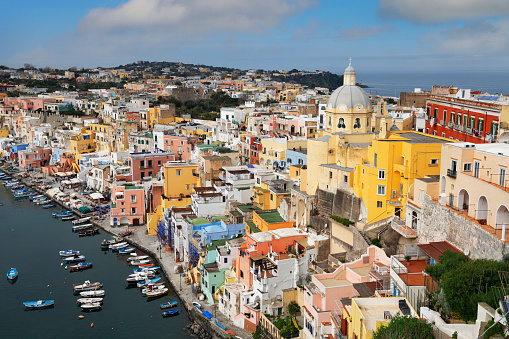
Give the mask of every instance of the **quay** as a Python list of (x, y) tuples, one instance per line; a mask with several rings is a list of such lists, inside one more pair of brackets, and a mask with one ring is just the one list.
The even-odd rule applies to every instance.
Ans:
[[(192, 286), (182, 282), (181, 273), (175, 273), (176, 264), (172, 258), (171, 253), (162, 248), (156, 237), (149, 235), (145, 232), (145, 225), (128, 227), (133, 234), (123, 238), (127, 242), (153, 258), (162, 271), (167, 281), (172, 287), (180, 301), (181, 305), (186, 311), (190, 320), (201, 327), (200, 338), (221, 338), (233, 338), (232, 335), (219, 327), (213, 322), (201, 315), (202, 311), (209, 311), (220, 324), (226, 325), (226, 329), (234, 332), (236, 338), (248, 339), (253, 336), (243, 329), (235, 326), (220, 312), (216, 311), (215, 307), (209, 305), (205, 302), (200, 302), (201, 306), (201, 312), (195, 308), (192, 304), (196, 299), (191, 287)], [(9, 176), (18, 180), (67, 210), (70, 210), (81, 218), (89, 216), (75, 209), (70, 208), (57, 199), (49, 195), (43, 190), (38, 187), (33, 181), (41, 178), (34, 178), (34, 173), (29, 173), (29, 176), (24, 178), (16, 176), (19, 172), (8, 171), (4, 165), (0, 170)], [(125, 227), (113, 227), (109, 225), (109, 217), (102, 220), (98, 220), (92, 216), (90, 222), (112, 236), (118, 236), (126, 230)], [(65, 189), (66, 192), (73, 192), (79, 199), (84, 200), (83, 196), (72, 189)], [(58, 183), (49, 184), (54, 188), (58, 187)]]

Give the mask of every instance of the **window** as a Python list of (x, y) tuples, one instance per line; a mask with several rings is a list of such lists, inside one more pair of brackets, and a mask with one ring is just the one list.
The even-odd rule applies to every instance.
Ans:
[(152, 160), (148, 160), (148, 167), (152, 167)]
[(427, 106), (427, 112), (426, 112), (428, 120), (429, 120), (431, 116), (430, 117), (431, 107), (429, 106)]
[(355, 122), (353, 126), (354, 129), (360, 129), (361, 127), (361, 123), (360, 118), (355, 118)]
[(135, 203), (136, 201), (136, 196), (135, 195), (131, 195), (131, 203)]
[(158, 164), (158, 166), (161, 166), (161, 161), (159, 159)]
[(383, 205), (382, 201), (377, 201), (377, 208), (382, 208), (383, 206)]
[(430, 161), (430, 165), (438, 165), (438, 159), (431, 159)]
[(273, 200), (273, 195), (271, 192), (270, 199), (272, 202)]
[(124, 214), (125, 213), (125, 209), (123, 208), (121, 208), (121, 213)]
[(186, 190), (189, 190), (189, 186), (190, 185), (186, 184)]
[(464, 163), (463, 166), (463, 170), (464, 172), (468, 172), (472, 171), (472, 163)]
[(490, 132), (492, 136), (497, 136), (498, 134), (498, 124), (497, 122), (493, 122), (492, 121), (491, 126)]
[[(447, 122), (447, 110), (444, 110), (443, 113), (443, 124), (445, 125)], [(451, 121), (452, 123), (452, 120)]]
[(140, 161), (140, 168), (144, 168), (145, 164), (145, 162), (144, 161)]
[(137, 208), (133, 207), (132, 206), (131, 211), (132, 214), (136, 214), (136, 209)]
[(423, 190), (419, 190), (419, 200), (423, 201), (424, 199), (424, 192)]
[(477, 125), (477, 129), (479, 132), (483, 132), (484, 130), (484, 122), (482, 118), (479, 118), (478, 121)]
[(499, 186), (505, 187), (505, 180), (506, 172), (506, 168), (502, 167), (500, 167), (499, 170)]
[(224, 258), (224, 263), (227, 263), (228, 262), (228, 258)]
[(332, 178), (333, 174), (332, 176), (332, 171), (329, 171), (329, 179), (333, 179)]
[(145, 177), (145, 172), (141, 171), (143, 172), (140, 172), (140, 177), (143, 178)]
[(181, 170), (176, 170), (176, 176), (180, 176), (181, 174)]
[(473, 176), (477, 178), (479, 178), (480, 170), (480, 162), (478, 161), (474, 161), (474, 171)]
[(385, 180), (385, 170), (378, 170), (378, 179), (383, 180)]
[(346, 175), (344, 175), (344, 182), (347, 183), (348, 183), (348, 176)]
[(384, 185), (377, 185), (377, 195), (384, 196), (385, 196), (386, 193), (385, 192), (386, 186)]
[[(243, 278), (244, 278), (244, 274), (242, 270), (240, 272), (240, 277)], [(247, 302), (248, 302), (248, 301), (247, 300)]]
[(337, 127), (340, 128), (344, 128), (346, 127), (344, 122), (344, 118), (339, 118)]
[(435, 108), (434, 111), (434, 116), (433, 116), (436, 122), (438, 115), (438, 108)]
[(374, 165), (376, 168), (377, 164), (377, 153), (374, 153)]

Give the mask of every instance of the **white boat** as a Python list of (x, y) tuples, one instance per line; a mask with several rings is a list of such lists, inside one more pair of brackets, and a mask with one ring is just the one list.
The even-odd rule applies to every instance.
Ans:
[(168, 293), (168, 288), (164, 287), (155, 290), (146, 292), (145, 295), (150, 298), (151, 297), (156, 297), (164, 295)]
[(80, 307), (84, 310), (88, 311), (99, 310), (102, 308), (102, 303), (84, 303), (86, 304), (81, 304)]
[(151, 260), (147, 259), (145, 260), (131, 261), (130, 264), (132, 266), (137, 266), (146, 264), (151, 263)]
[(132, 283), (137, 283), (143, 281), (144, 281), (149, 278), (153, 278), (156, 276), (153, 274), (148, 274), (146, 275), (134, 275), (127, 278), (126, 279), (127, 282)]
[(113, 250), (114, 249), (118, 249), (129, 245), (128, 244), (127, 242), (121, 242), (119, 243), (113, 244), (108, 247)]
[(74, 284), (73, 287), (75, 291), (84, 291), (97, 289), (102, 287), (103, 285), (102, 283), (98, 282), (91, 283), (89, 280), (87, 280), (82, 284)]
[(105, 295), (105, 291), (103, 290), (92, 290), (88, 291), (79, 292), (80, 296), (88, 298), (101, 297)]
[(103, 302), (103, 298), (80, 298), (77, 300), (77, 304), (79, 305), (83, 304), (96, 303), (101, 303)]
[(140, 256), (134, 256), (127, 258), (127, 261), (131, 262), (132, 261), (136, 261), (148, 259), (150, 257), (147, 255), (144, 255)]
[(74, 250), (62, 250), (64, 251), (59, 251), (59, 255), (63, 257), (69, 256), (80, 255), (80, 251)]
[(86, 257), (83, 255), (77, 255), (73, 256), (69, 256), (63, 259), (64, 262), (67, 263), (74, 263), (84, 261), (86, 260)]
[(74, 226), (72, 227), (72, 231), (77, 231), (84, 230), (90, 228), (94, 227), (93, 226), (92, 222), (87, 224), (80, 225)]
[(76, 225), (81, 224), (85, 222), (90, 220), (92, 218), (90, 217), (84, 217), (86, 218), (82, 218), (75, 220), (72, 221), (73, 225)]
[(155, 284), (153, 285), (147, 286), (141, 289), (141, 291), (142, 295), (146, 295), (147, 293), (156, 291), (157, 290), (164, 289), (166, 288), (164, 284), (159, 284), (161, 285)]

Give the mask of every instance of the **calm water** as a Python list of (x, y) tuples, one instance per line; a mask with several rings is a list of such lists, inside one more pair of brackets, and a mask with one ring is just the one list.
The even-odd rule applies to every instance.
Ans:
[(399, 92), (405, 92), (414, 90), (414, 88), (422, 88), (422, 90), (431, 90), (433, 85), (453, 85), (454, 87), (463, 88), (474, 90), (481, 90), (492, 94), (499, 93), (505, 94), (509, 92), (509, 72), (480, 72), (476, 71), (456, 72), (438, 72), (416, 73), (364, 73), (358, 71), (357, 77), (357, 81), (362, 83), (370, 87), (365, 89), (368, 93), (389, 96), (394, 96), (399, 97)]
[[(138, 288), (126, 289), (125, 279), (133, 270), (126, 264), (126, 256), (119, 256), (108, 251), (100, 251), (100, 241), (111, 237), (104, 232), (94, 237), (80, 237), (71, 231), (72, 224), (51, 217), (51, 213), (58, 209), (44, 209), (26, 200), (16, 200), (7, 188), (0, 184), (0, 201), (4, 203), (0, 208), (0, 272), (3, 276), (0, 291), (0, 333), (3, 338), (87, 338), (95, 337), (102, 338), (120, 337), (125, 338), (138, 338), (154, 335), (164, 338), (192, 338), (184, 328), (189, 321), (179, 302), (180, 315), (172, 318), (162, 318), (159, 306), (161, 302), (178, 300), (175, 295), (170, 295), (151, 301), (142, 296)], [(83, 314), (75, 304), (77, 297), (73, 295), (72, 284), (82, 283), (86, 280), (103, 282), (106, 294), (102, 311)], [(93, 268), (82, 272), (72, 273), (60, 266), (58, 250), (78, 249), (94, 264)], [(21, 302), (38, 299), (55, 299), (55, 307), (50, 309), (26, 311)], [(5, 275), (11, 267), (16, 267), (20, 275), (14, 285), (8, 281)], [(82, 313), (86, 319), (78, 318)]]

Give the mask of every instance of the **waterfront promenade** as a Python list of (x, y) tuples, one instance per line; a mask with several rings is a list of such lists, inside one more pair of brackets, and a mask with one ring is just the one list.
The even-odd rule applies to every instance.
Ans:
[[(192, 290), (191, 285), (185, 284), (184, 280), (179, 273), (174, 273), (176, 265), (172, 254), (163, 248), (159, 251), (160, 244), (156, 236), (148, 235), (146, 231), (146, 225), (128, 227), (134, 233), (125, 239), (130, 243), (151, 256), (158, 261), (168, 281), (173, 287), (181, 302), (182, 306), (186, 308), (191, 319), (196, 320), (194, 316), (197, 312), (193, 310), (192, 302), (197, 300)], [(198, 301), (202, 306), (202, 311), (209, 311), (215, 319), (228, 330), (233, 331), (238, 338), (247, 339), (252, 338), (252, 335), (243, 329), (236, 326), (220, 312), (215, 309), (205, 301)], [(109, 217), (107, 216), (102, 220), (93, 219), (92, 222), (96, 225), (112, 235), (117, 235), (126, 231), (127, 227), (111, 227), (109, 224)], [(42, 179), (48, 182), (51, 178), (41, 176), (40, 172), (30, 172), (29, 177), (19, 179), (28, 185), (33, 185), (34, 179)], [(227, 338), (232, 336), (210, 321), (208, 327), (221, 337)], [(78, 190), (69, 189), (65, 189), (64, 193), (75, 193), (77, 198), (83, 201), (88, 201)], [(54, 188), (59, 187), (59, 182), (47, 183)], [(2, 168), (0, 170), (16, 177), (16, 172), (11, 173)], [(199, 320), (207, 320), (204, 316)], [(74, 210), (75, 213), (81, 216), (79, 212)], [(59, 201), (55, 200), (57, 203), (61, 204)]]

